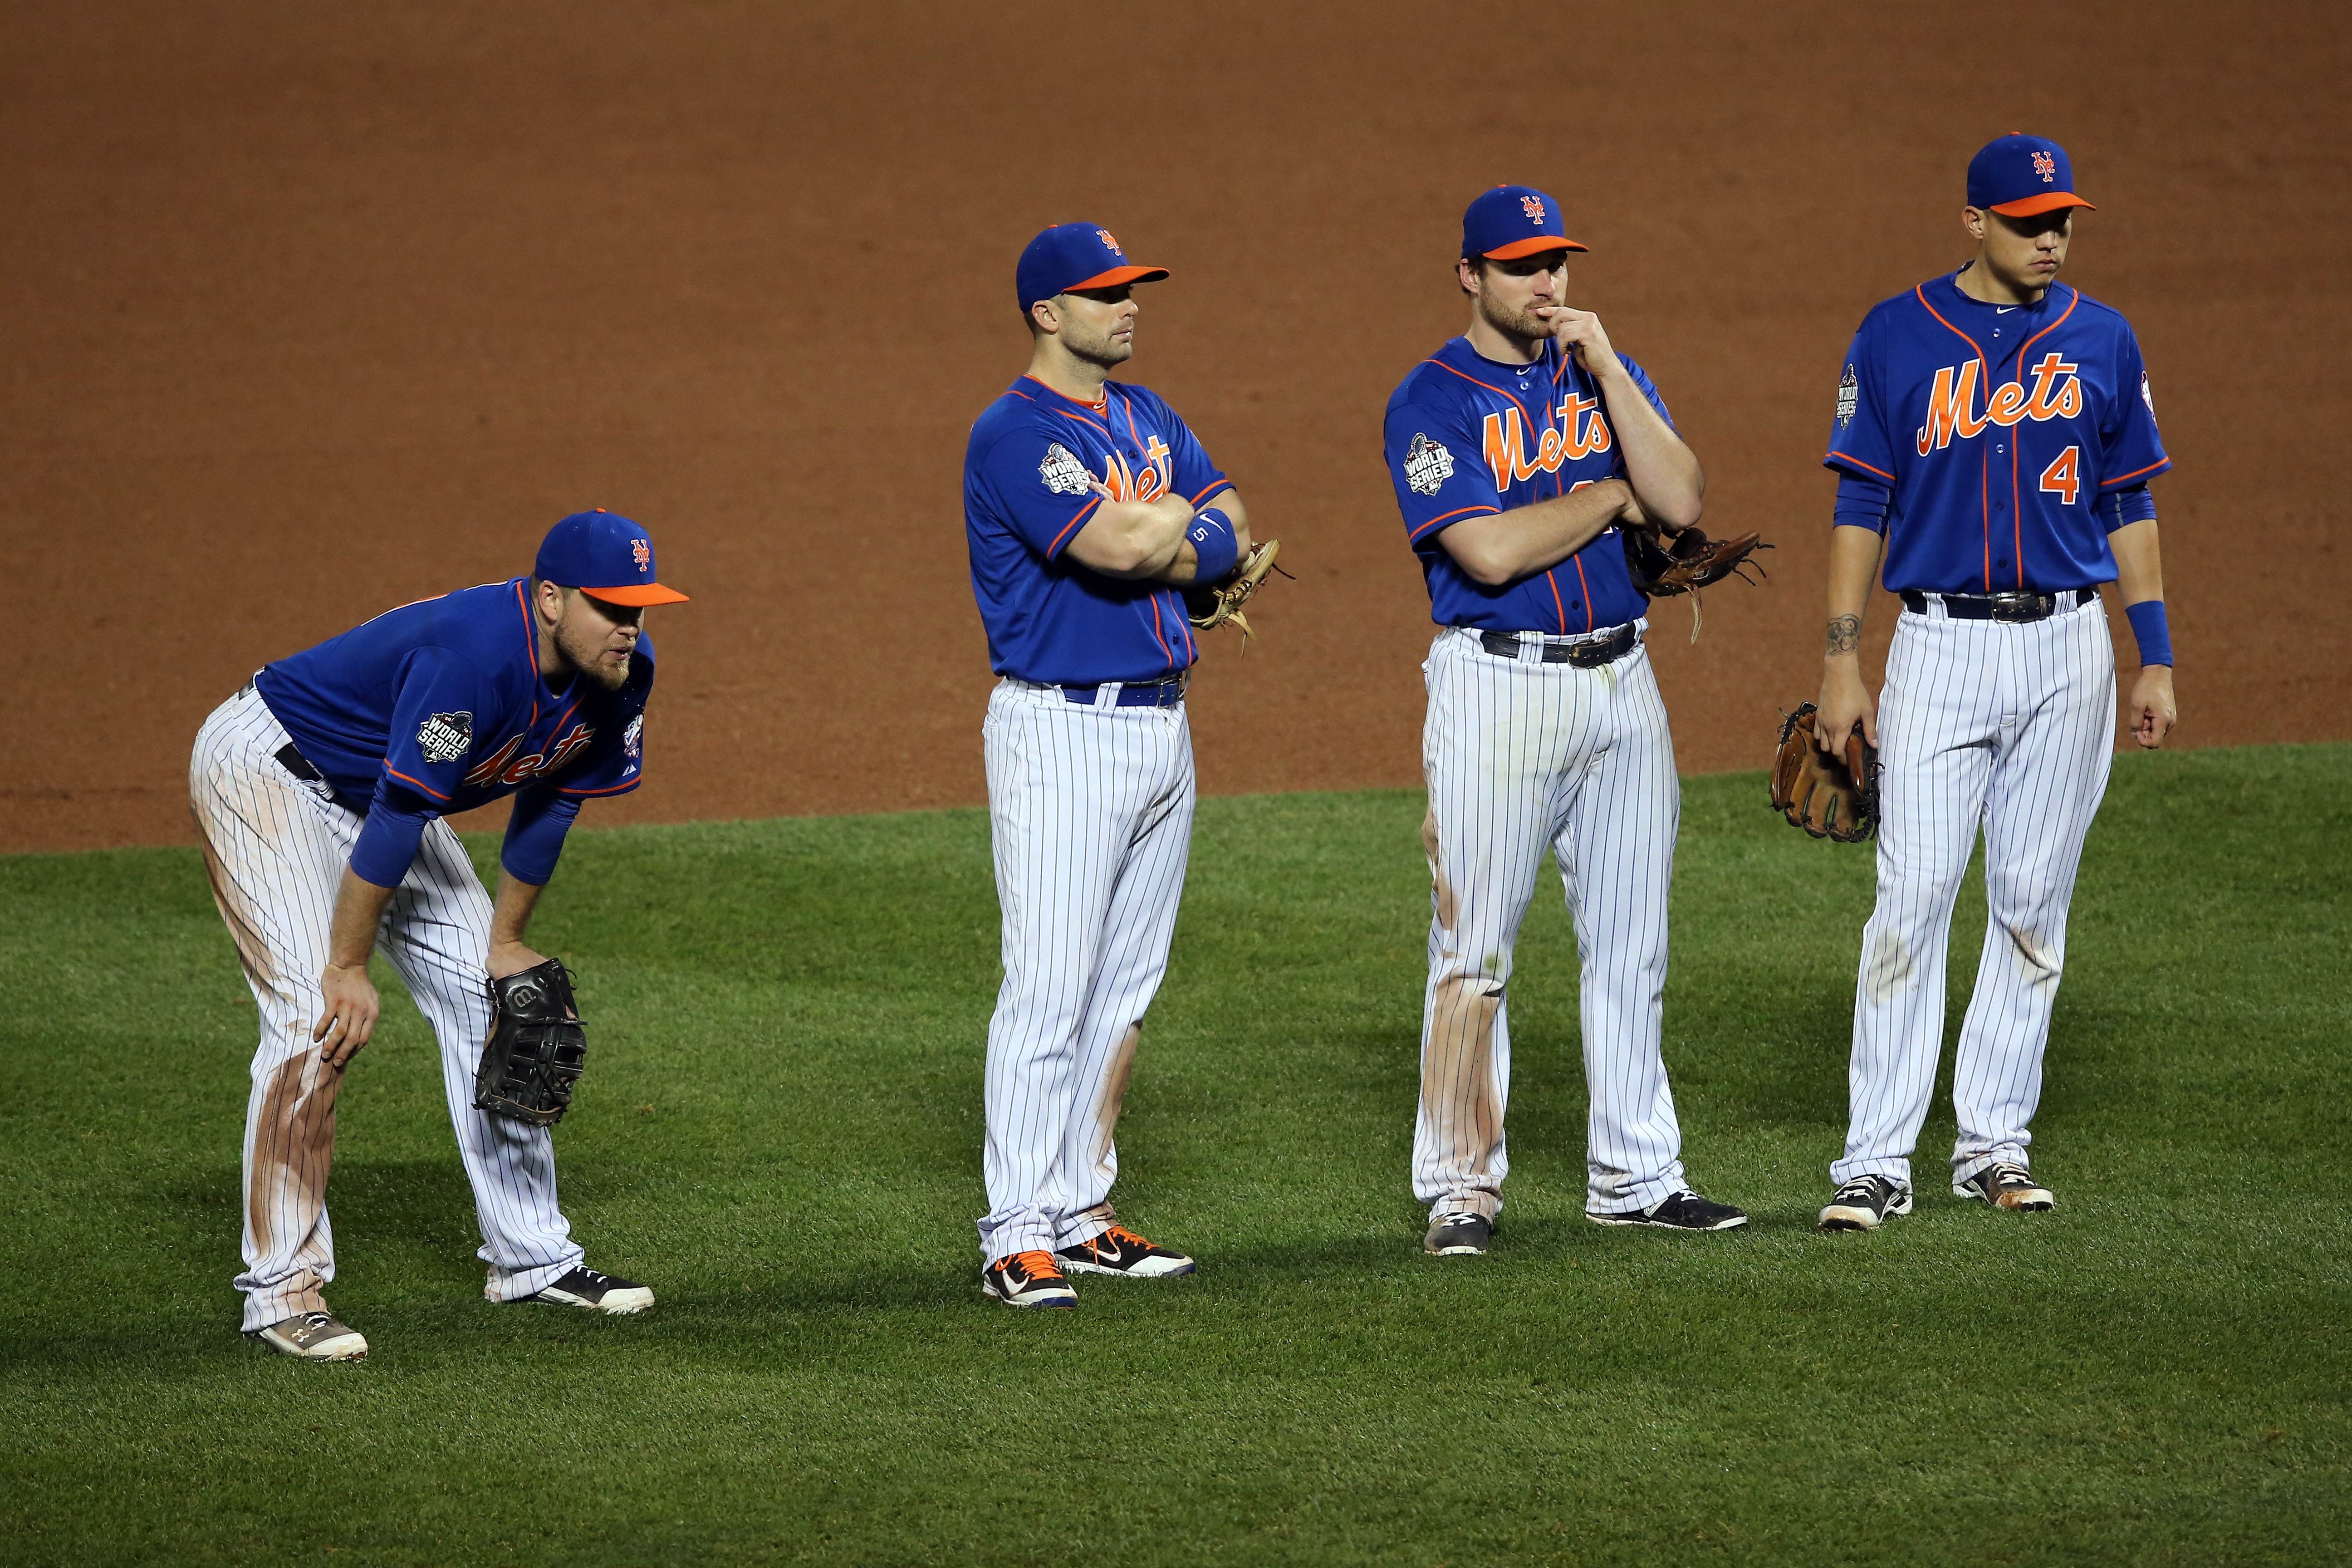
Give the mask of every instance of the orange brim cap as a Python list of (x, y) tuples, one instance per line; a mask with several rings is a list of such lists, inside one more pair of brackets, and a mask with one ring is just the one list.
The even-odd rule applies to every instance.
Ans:
[(1114, 268), (1066, 286), (1062, 292), (1109, 288), (1132, 283), (1162, 280), (1171, 275), (1167, 268), (1138, 266)]
[(1510, 260), (1550, 250), (1589, 252), (1590, 247), (1560, 236), (1538, 236), (1523, 239), (1481, 253), (1486, 259)]
[(689, 602), (689, 596), (657, 584), (638, 584), (604, 587), (580, 585), (576, 591), (604, 602), (630, 607), (640, 607)]
[(2031, 216), (2064, 207), (2077, 207), (2088, 210), (2097, 210), (2094, 205), (2068, 192), (2049, 192), (2015, 201), (1994, 205), (1988, 210), (2012, 217)]

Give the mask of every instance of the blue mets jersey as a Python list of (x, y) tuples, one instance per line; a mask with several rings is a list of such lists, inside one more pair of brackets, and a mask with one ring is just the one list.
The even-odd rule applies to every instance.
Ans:
[(2122, 314), (2058, 283), (2036, 304), (1998, 307), (1963, 294), (1950, 274), (1875, 305), (1855, 335), (1841, 382), (1827, 467), (1890, 488), (1884, 581), (1888, 590), (1965, 594), (2077, 589), (2113, 580), (2117, 573), (2106, 534), (2139, 516), (2125, 499), (2171, 465), (2161, 445), (2140, 348)]
[[(1580, 634), (1626, 623), (1643, 614), (1648, 601), (1632, 585), (1620, 531), (1612, 525), (1558, 565), (1496, 588), (1481, 584), (1463, 571), (1439, 540), (1443, 530), (1462, 520), (1506, 512), (1625, 474), (1592, 377), (1554, 342), (1529, 365), (1509, 365), (1486, 358), (1458, 336), (1410, 374), (1389, 400), (1385, 423), (1385, 454), (1410, 542), (1420, 558), (1437, 624), (1505, 632)], [(1662, 398), (1638, 363), (1621, 354), (1621, 362), (1651, 405), (1672, 424)]]
[(256, 687), (297, 747), (343, 804), (371, 819), (353, 855), (353, 870), (381, 886), (396, 885), (408, 868), (424, 821), (519, 795), (505, 862), (519, 877), (541, 884), (582, 799), (632, 792), (641, 782), (643, 715), (654, 674), (652, 642), (641, 635), (625, 687), (612, 692), (576, 674), (554, 686), (540, 666), (538, 626), (528, 598), (529, 578), (518, 578), (402, 606), (260, 671)]
[(1100, 482), (1115, 499), (1150, 501), (1172, 489), (1200, 507), (1229, 483), (1167, 403), (1140, 386), (1108, 382), (1100, 406), (1074, 401), (1025, 374), (983, 413), (972, 426), (963, 471), (971, 574), (995, 672), (1043, 684), (1081, 685), (1157, 680), (1189, 668), (1198, 654), (1180, 591), (1164, 583), (1119, 579), (1095, 573), (1066, 552), (1101, 501), (1092, 486)]

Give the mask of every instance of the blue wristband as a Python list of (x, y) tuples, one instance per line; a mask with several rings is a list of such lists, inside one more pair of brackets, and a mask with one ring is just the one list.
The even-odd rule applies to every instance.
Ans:
[(1219, 509), (1213, 507), (1198, 511), (1187, 531), (1187, 537), (1195, 549), (1198, 559), (1194, 581), (1202, 584), (1215, 583), (1232, 570), (1238, 558), (1238, 541), (1232, 522)]
[(2137, 644), (2142, 666), (2159, 665), (2168, 667), (2173, 665), (2174, 658), (2169, 640), (2166, 606), (2161, 599), (2135, 603), (2126, 607)]

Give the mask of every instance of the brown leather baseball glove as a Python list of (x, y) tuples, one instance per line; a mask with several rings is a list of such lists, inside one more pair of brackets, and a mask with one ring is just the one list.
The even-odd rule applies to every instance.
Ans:
[(1784, 716), (1771, 780), (1771, 807), (1812, 837), (1855, 843), (1872, 838), (1877, 828), (1879, 769), (1876, 748), (1867, 742), (1858, 721), (1836, 757), (1825, 755), (1815, 743), (1817, 707), (1808, 701)]
[(1701, 619), (1700, 590), (1733, 575), (1752, 585), (1758, 580), (1747, 574), (1752, 564), (1759, 578), (1764, 575), (1762, 564), (1750, 559), (1758, 551), (1773, 548), (1753, 531), (1726, 540), (1714, 540), (1695, 526), (1670, 534), (1654, 523), (1624, 527), (1622, 538), (1629, 572), (1635, 588), (1652, 598), (1690, 594), (1694, 616), (1692, 640), (1696, 641)]
[(1255, 542), (1247, 554), (1224, 576), (1213, 584), (1193, 584), (1185, 590), (1184, 598), (1191, 625), (1202, 630), (1209, 630), (1231, 622), (1249, 640), (1255, 634), (1242, 609), (1271, 573), (1290, 577), (1276, 565), (1278, 541)]

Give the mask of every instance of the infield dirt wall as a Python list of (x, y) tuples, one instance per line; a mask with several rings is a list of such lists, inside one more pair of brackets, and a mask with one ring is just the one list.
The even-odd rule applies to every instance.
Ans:
[[(1131, 377), (1166, 393), (1230, 472), (1299, 577), (1263, 602), (1260, 644), (1210, 651), (1192, 703), (1204, 789), (1222, 793), (1415, 784), (1427, 605), (1379, 460), (1380, 411), (1403, 372), (1463, 324), (1449, 269), (1463, 203), (1485, 184), (1522, 180), (1559, 193), (1581, 239), (1571, 290), (1655, 376), (1709, 474), (1708, 525), (1774, 539), (1769, 587), (1711, 592), (1703, 641), (1663, 605), (1652, 637), (1685, 772), (1762, 765), (1775, 714), (1816, 684), (1830, 478), (1818, 465), (1847, 336), (1869, 303), (1962, 259), (1960, 171), (1974, 147), (2013, 128), (2060, 138), (2090, 199), (2067, 278), (2136, 321), (2177, 471), (2158, 482), (2187, 745), (2352, 737), (2343, 685), (2352, 563), (2336, 531), (2346, 398), (2348, 24), (2331, 5), (2053, 4), (2015, 12), (1866, 5), (1548, 6), (1179, 5), (1155, 8), (589, 3), (170, 5), (17, 3), (0, 15), (0, 171), (15, 220), (0, 279), (0, 529), (16, 633), (0, 850), (187, 840), (186, 753), (201, 717), (255, 668), (395, 604), (525, 570), (539, 533), (560, 514), (599, 504), (647, 521), (690, 605), (652, 618), (661, 655), (646, 788), (594, 822), (888, 810), (981, 800), (980, 716), (990, 678), (963, 559), (959, 469), (968, 425), (1026, 359), (1008, 284), (1018, 247), (1046, 222), (1094, 219), (1175, 278), (1147, 291)], [(1871, 614), (1874, 667), (1892, 622), (1883, 595)]]

